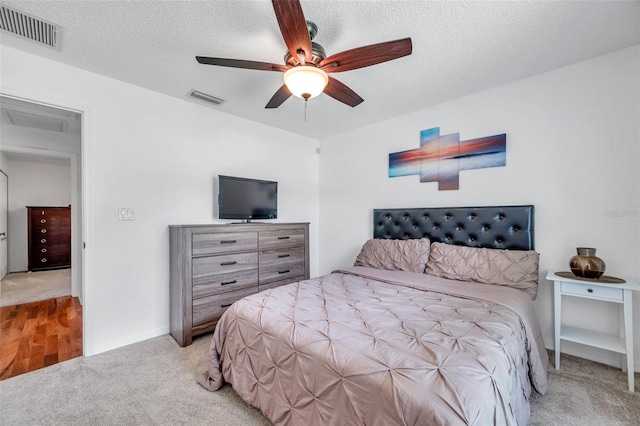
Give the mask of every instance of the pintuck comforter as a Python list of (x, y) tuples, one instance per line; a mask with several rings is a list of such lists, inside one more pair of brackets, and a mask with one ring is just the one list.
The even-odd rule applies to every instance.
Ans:
[(275, 424), (304, 425), (456, 425), (527, 424), (530, 415), (529, 398), (532, 385), (540, 393), (547, 392), (546, 369), (548, 361), (530, 297), (525, 292), (501, 286), (455, 281), (413, 272), (387, 271), (363, 267), (355, 267), (322, 277), (288, 285), (256, 294), (235, 303), (220, 319), (211, 342), (209, 369), (199, 381), (206, 389), (217, 390), (227, 381), (246, 402), (260, 409)]

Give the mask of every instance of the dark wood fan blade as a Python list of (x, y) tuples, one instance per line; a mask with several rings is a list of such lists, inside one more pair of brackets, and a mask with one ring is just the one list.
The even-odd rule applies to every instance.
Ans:
[(273, 71), (283, 72), (287, 71), (288, 67), (276, 64), (253, 61), (206, 57), (196, 56), (196, 59), (199, 63), (204, 64), (228, 67), (248, 69), (256, 70)]
[[(299, 59), (301, 63), (305, 63), (306, 59), (310, 59), (312, 54), (311, 42), (307, 25), (299, 0), (272, 0), (272, 2), (281, 33), (288, 49), (292, 56)], [(304, 58), (301, 58), (297, 51), (304, 51)]]
[(392, 60), (412, 54), (412, 45), (411, 38), (397, 40), (360, 47), (332, 55), (320, 62), (320, 67), (328, 73), (347, 71), (370, 66)]
[(324, 90), (324, 93), (341, 102), (349, 106), (354, 107), (358, 105), (363, 102), (363, 99), (351, 89), (347, 86), (334, 78), (329, 77), (329, 81), (327, 85)]
[(283, 85), (273, 96), (265, 107), (266, 108), (277, 108), (292, 95), (286, 85)]

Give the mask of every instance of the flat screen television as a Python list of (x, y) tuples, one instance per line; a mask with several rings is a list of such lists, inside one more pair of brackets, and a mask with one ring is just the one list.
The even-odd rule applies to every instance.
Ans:
[(237, 219), (244, 220), (248, 223), (255, 219), (277, 219), (277, 182), (271, 181), (246, 178), (218, 175), (218, 219)]

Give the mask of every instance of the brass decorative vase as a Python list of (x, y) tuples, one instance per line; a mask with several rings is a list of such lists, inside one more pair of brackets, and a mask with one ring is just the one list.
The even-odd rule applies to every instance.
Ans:
[(577, 250), (577, 254), (571, 258), (569, 262), (570, 268), (574, 275), (579, 277), (596, 279), (600, 277), (604, 274), (606, 266), (605, 262), (600, 258), (596, 256), (596, 248), (578, 247)]

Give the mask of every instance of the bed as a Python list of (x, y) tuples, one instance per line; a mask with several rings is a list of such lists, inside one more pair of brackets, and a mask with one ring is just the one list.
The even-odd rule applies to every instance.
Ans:
[(547, 357), (532, 302), (537, 293), (538, 255), (534, 249), (534, 206), (483, 207), (374, 210), (373, 238), (364, 244), (353, 266), (328, 275), (268, 290), (242, 299), (227, 310), (218, 323), (211, 343), (209, 367), (198, 382), (212, 392), (229, 382), (244, 401), (260, 409), (274, 424), (313, 425), (519, 424), (527, 424), (530, 414), (529, 398), (533, 389), (543, 395), (547, 389)]

